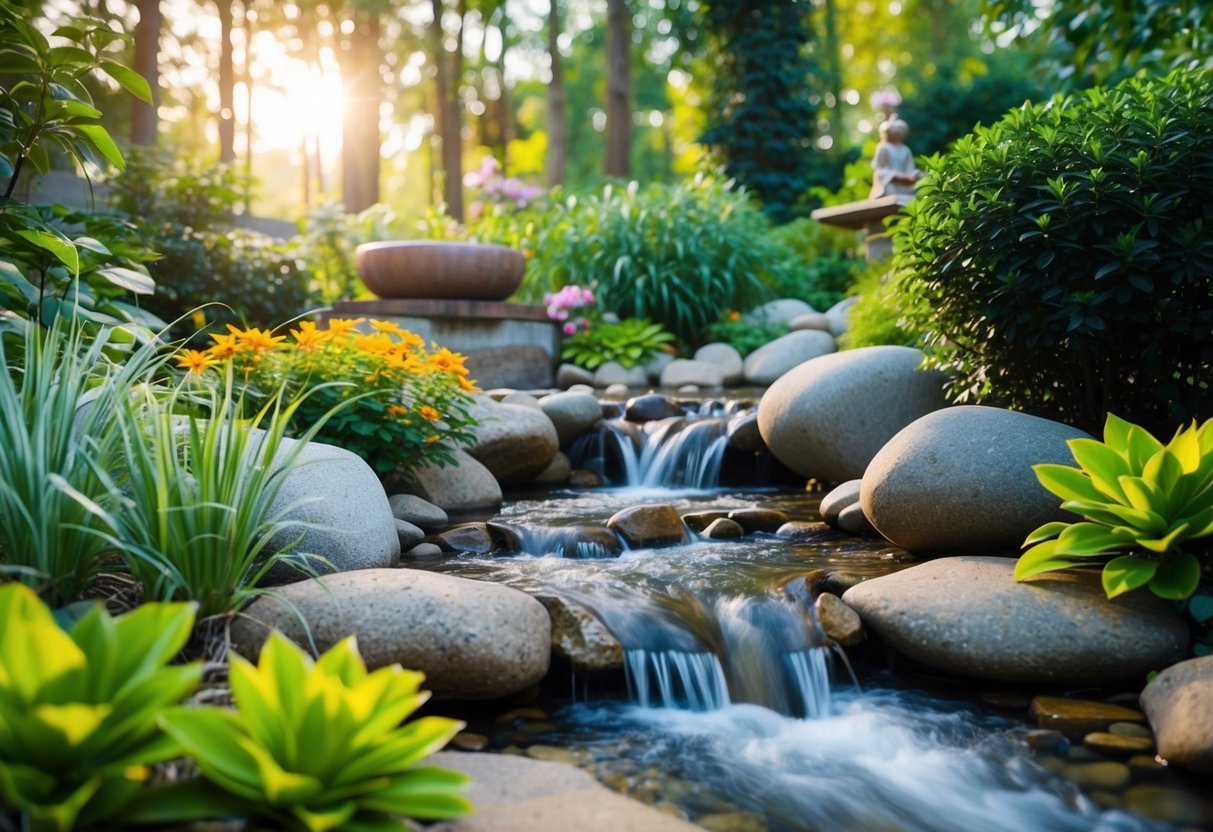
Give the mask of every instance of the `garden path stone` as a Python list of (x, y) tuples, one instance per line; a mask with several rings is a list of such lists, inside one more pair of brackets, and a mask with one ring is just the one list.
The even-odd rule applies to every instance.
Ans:
[(545, 396), (539, 402), (539, 406), (551, 421), (556, 430), (561, 448), (567, 449), (574, 440), (591, 429), (602, 417), (602, 408), (595, 396), (584, 392), (564, 392)]
[(1005, 682), (1096, 685), (1136, 679), (1185, 655), (1189, 630), (1170, 604), (1148, 593), (1133, 592), (1108, 601), (1097, 572), (1075, 570), (1049, 573), (1023, 583), (1015, 581), (1013, 558), (965, 556), (938, 559), (866, 581), (846, 591), (842, 599), (859, 613), (865, 625), (897, 650), (933, 668), (957, 675)]
[(731, 344), (720, 342), (706, 344), (700, 348), (693, 354), (693, 360), (700, 361), (718, 366), (722, 373), (722, 381), (725, 386), (732, 386), (738, 384), (744, 380), (744, 365), (742, 356)]
[(576, 385), (582, 385), (593, 386), (594, 373), (575, 365), (566, 363), (560, 365), (556, 372), (555, 386), (562, 389), (567, 390)]
[(412, 569), (369, 569), (290, 584), (277, 590), (285, 604), (270, 596), (254, 602), (232, 626), (233, 643), (239, 653), (252, 659), (273, 626), (301, 645), (309, 644), (300, 616), (306, 621), (317, 648), (323, 652), (347, 635), (356, 635), (360, 652), (371, 669), (394, 663), (426, 673), (424, 688), (433, 691), (435, 698), (477, 700), (500, 698), (540, 682), (548, 670), (551, 644), (549, 615), (533, 597), (502, 585)]
[(766, 324), (787, 324), (796, 317), (815, 311), (812, 306), (803, 300), (795, 299), (777, 299), (756, 307), (742, 317), (746, 323), (761, 325)]
[(394, 518), (414, 524), (427, 532), (440, 531), (449, 525), (448, 515), (443, 509), (419, 497), (409, 494), (395, 494), (389, 497), (389, 502)]
[(467, 453), (484, 465), (501, 485), (514, 485), (528, 482), (545, 470), (560, 449), (560, 444), (556, 429), (545, 412), (524, 406), (497, 404), (481, 398), (469, 412), (479, 423), (472, 429), (477, 439), (468, 449)]
[(1171, 763), (1196, 772), (1213, 775), (1213, 655), (1184, 661), (1165, 669), (1146, 686), (1141, 695), (1141, 703), (1155, 734), (1159, 755)]
[(1066, 440), (1089, 436), (1077, 428), (1024, 413), (983, 406), (957, 406), (927, 414), (901, 430), (875, 456), (864, 473), (861, 500), (866, 514), (880, 533), (898, 546), (916, 552), (983, 552), (1018, 553), (1027, 535), (1050, 520), (1075, 521), (1080, 518), (1059, 508), (1061, 500), (1039, 484), (1031, 465), (1042, 463), (1075, 464)]
[(853, 479), (840, 484), (823, 497), (818, 508), (822, 521), (836, 528), (838, 527), (838, 518), (840, 513), (851, 506), (859, 503), (862, 479)]
[(756, 385), (769, 385), (788, 372), (807, 361), (837, 351), (833, 335), (817, 330), (803, 330), (785, 335), (759, 348), (746, 357), (744, 364), (744, 375), (746, 383)]
[[(288, 474), (270, 510), (271, 516), (291, 507), (283, 519), (310, 524), (305, 528), (290, 526), (273, 537), (270, 547), (287, 545), (303, 534), (291, 552), (323, 557), (328, 564), (308, 559), (309, 567), (321, 574), (351, 570), (394, 566), (400, 556), (400, 544), (390, 504), (378, 477), (362, 458), (346, 449), (317, 442), (309, 442), (298, 455), (299, 466)], [(269, 575), (270, 582), (296, 581), (301, 577), (298, 571), (283, 562), (272, 568)], [(284, 437), (275, 458), (279, 459), (297, 444), (297, 440)], [(265, 432), (256, 429), (253, 441)]]
[(608, 520), (607, 527), (632, 548), (643, 548), (682, 543), (685, 539), (685, 530), (680, 516), (673, 506), (665, 504), (630, 507), (617, 512)]
[(409, 473), (405, 478), (405, 484), (418, 496), (438, 506), (448, 513), (473, 513), (485, 511), (495, 511), (501, 506), (503, 498), (500, 485), (487, 468), (463, 450), (453, 450), (453, 463), (442, 468), (435, 464), (423, 466)]
[(759, 428), (766, 445), (779, 461), (801, 476), (836, 483), (862, 477), (870, 461), (889, 439), (914, 420), (946, 405), (941, 374), (917, 370), (923, 355), (917, 349), (895, 346), (876, 346), (830, 354), (807, 361), (779, 378), (763, 395), (758, 407)]
[(674, 359), (662, 370), (660, 378), (660, 386), (670, 388), (681, 388), (688, 385), (692, 385), (702, 388), (716, 389), (722, 386), (724, 377), (720, 367), (706, 362), (683, 359)]

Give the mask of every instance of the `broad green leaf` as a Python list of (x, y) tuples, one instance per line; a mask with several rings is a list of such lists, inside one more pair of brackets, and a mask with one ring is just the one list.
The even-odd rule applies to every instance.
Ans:
[(268, 801), (275, 805), (287, 805), (307, 802), (317, 798), (323, 793), (324, 785), (318, 778), (310, 775), (286, 770), (265, 748), (249, 737), (239, 734), (234, 740), (257, 764), (261, 786)]
[(13, 263), (5, 261), (0, 261), (0, 281), (15, 287), (28, 304), (36, 303), (39, 292), (38, 288), (29, 281)]
[(1137, 542), (1139, 546), (1160, 554), (1168, 552), (1177, 542), (1186, 538), (1189, 527), (1188, 523), (1183, 523), (1161, 538), (1139, 538)]
[(1056, 464), (1047, 463), (1034, 465), (1033, 469), (1040, 484), (1063, 500), (1096, 503), (1106, 502), (1106, 495), (1098, 490), (1090, 478), (1077, 468)]
[(183, 780), (143, 790), (124, 811), (123, 820), (130, 824), (176, 824), (228, 816), (248, 816), (254, 813), (257, 807), (256, 803), (239, 797), (212, 783), (196, 779)]
[(1106, 418), (1103, 435), (1105, 444), (1126, 455), (1126, 461), (1129, 442), (1129, 432), (1133, 425), (1109, 412)]
[(60, 704), (39, 704), (32, 710), (31, 715), (45, 726), (60, 733), (68, 746), (77, 747), (113, 712), (109, 705), (96, 705), (77, 703)]
[(79, 273), (79, 255), (74, 245), (64, 237), (50, 232), (34, 229), (19, 229), (14, 232), (16, 236), (23, 238), (37, 247), (49, 253), (70, 269), (73, 274)]
[(119, 170), (123, 170), (126, 165), (120, 150), (109, 133), (103, 126), (95, 124), (76, 124), (73, 128), (86, 138), (109, 163)]
[(1184, 600), (1195, 592), (1200, 580), (1201, 570), (1199, 560), (1192, 553), (1180, 552), (1164, 556), (1149, 586), (1154, 594), (1170, 600)]
[(50, 612), (31, 589), (18, 582), (0, 585), (0, 618), (5, 624), (0, 630), (0, 686), (13, 692), (26, 703), (37, 702), (41, 686), (72, 671), (81, 670), (85, 667), (85, 656), (67, 634), (57, 626)]
[(1168, 450), (1175, 456), (1181, 467), (1182, 472), (1186, 474), (1196, 472), (1201, 464), (1201, 454), (1200, 443), (1195, 426), (1195, 424), (1178, 432), (1168, 445)]
[(265, 795), (257, 762), (236, 740), (244, 736), (239, 717), (234, 713), (216, 708), (173, 708), (165, 712), (160, 719), (163, 729), (177, 740), (198, 765), (203, 774), (218, 785), (240, 797), (255, 800), (263, 799)]
[(1067, 527), (1058, 537), (1056, 553), (1060, 555), (1074, 557), (1092, 556), (1121, 548), (1125, 545), (1123, 538), (1104, 526), (1091, 523), (1075, 523)]
[(99, 64), (100, 69), (112, 78), (124, 89), (145, 103), (151, 105), (153, 101), (150, 88), (147, 81), (136, 72), (118, 63), (108, 60), (101, 60)]
[(1067, 443), (1075, 459), (1086, 473), (1090, 476), (1095, 486), (1108, 497), (1119, 500), (1127, 501), (1118, 483), (1118, 477), (1132, 474), (1127, 462), (1116, 450), (1095, 440), (1081, 438), (1068, 440)]
[(1166, 448), (1162, 448), (1148, 460), (1142, 472), (1142, 477), (1152, 482), (1161, 490), (1165, 492), (1175, 489), (1182, 474), (1182, 467), (1178, 459)]
[(1153, 435), (1139, 426), (1132, 425), (1128, 434), (1128, 459), (1134, 473), (1143, 472), (1149, 459), (1164, 447)]
[(1041, 526), (1034, 531), (1027, 537), (1022, 545), (1026, 547), (1055, 537), (1070, 525), (1064, 522), (1050, 522)]
[(1149, 583), (1157, 571), (1159, 562), (1134, 555), (1125, 555), (1113, 559), (1105, 564), (1102, 574), (1102, 584), (1108, 598), (1113, 598)]
[(1167, 511), (1167, 496), (1153, 483), (1140, 477), (1123, 476), (1119, 478), (1119, 483), (1131, 506), (1135, 509), (1162, 515)]
[(106, 278), (109, 282), (135, 294), (142, 295), (152, 294), (155, 290), (155, 283), (153, 279), (144, 274), (125, 267), (113, 266), (97, 270), (99, 274)]

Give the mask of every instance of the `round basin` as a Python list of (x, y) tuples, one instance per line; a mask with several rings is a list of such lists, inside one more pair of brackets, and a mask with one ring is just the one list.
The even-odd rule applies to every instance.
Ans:
[(525, 269), (525, 258), (522, 252), (504, 246), (433, 241), (386, 241), (360, 245), (356, 250), (357, 267), (366, 287), (381, 298), (419, 298), (436, 299), (503, 300), (519, 288)]

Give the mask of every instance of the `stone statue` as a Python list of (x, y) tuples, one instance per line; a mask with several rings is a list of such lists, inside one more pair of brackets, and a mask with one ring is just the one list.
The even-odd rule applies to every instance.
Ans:
[(870, 197), (875, 198), (899, 194), (914, 195), (916, 184), (924, 175), (915, 167), (912, 152), (903, 142), (909, 129), (907, 123), (894, 115), (879, 126), (881, 140), (877, 146), (872, 162), (874, 180)]

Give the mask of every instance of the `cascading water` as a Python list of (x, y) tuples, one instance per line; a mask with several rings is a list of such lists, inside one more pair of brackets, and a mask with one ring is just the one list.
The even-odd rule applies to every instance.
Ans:
[(606, 422), (600, 432), (583, 437), (569, 452), (574, 465), (594, 470), (615, 484), (637, 488), (666, 488), (704, 490), (717, 487), (726, 448), (728, 420), (721, 416), (710, 415), (697, 419), (676, 417), (646, 424), (642, 430), (617, 421)]

